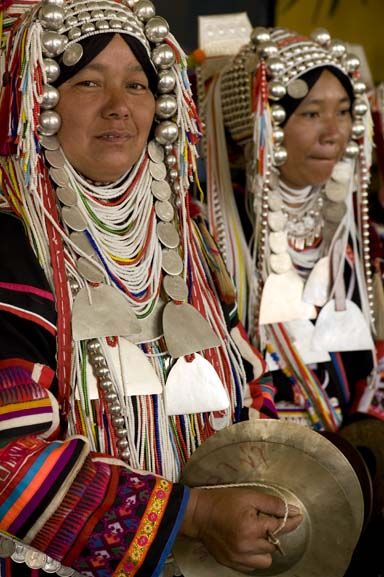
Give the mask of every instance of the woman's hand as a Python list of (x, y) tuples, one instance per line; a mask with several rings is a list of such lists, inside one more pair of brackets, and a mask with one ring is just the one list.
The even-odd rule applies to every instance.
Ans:
[[(182, 534), (202, 541), (208, 550), (219, 563), (240, 571), (247, 572), (257, 569), (268, 568), (272, 562), (272, 554), (277, 548), (268, 539), (268, 535), (272, 535), (281, 525), (285, 512), (285, 506), (283, 501), (277, 497), (259, 492), (255, 489), (241, 488), (221, 488), (205, 490), (207, 489), (191, 489), (191, 496), (187, 511), (181, 530)], [(301, 522), (303, 518), (296, 507), (289, 505), (289, 514), (286, 524), (279, 534), (287, 533), (295, 529)]]

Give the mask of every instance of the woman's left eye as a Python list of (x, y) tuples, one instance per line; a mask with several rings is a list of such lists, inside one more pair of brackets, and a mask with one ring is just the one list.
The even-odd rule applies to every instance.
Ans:
[(142, 91), (147, 90), (147, 86), (139, 82), (130, 82), (128, 83), (127, 84), (127, 88), (131, 89), (135, 91)]

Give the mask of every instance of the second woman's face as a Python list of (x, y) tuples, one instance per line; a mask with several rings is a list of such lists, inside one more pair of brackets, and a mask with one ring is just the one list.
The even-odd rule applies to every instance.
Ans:
[(324, 183), (330, 178), (333, 168), (343, 155), (351, 134), (352, 121), (350, 112), (351, 104), (348, 94), (337, 78), (329, 70), (324, 70), (316, 83), (288, 120), (284, 129), (285, 136), (284, 143), (288, 153), (288, 160), (280, 169), (281, 179), (293, 188), (302, 188), (309, 185), (320, 185)]
[(155, 109), (155, 99), (149, 88), (147, 76), (128, 45), (120, 36), (116, 35), (111, 41), (92, 61), (60, 87), (60, 99), (57, 109), (62, 119), (62, 126), (58, 135), (62, 147), (69, 161), (79, 172), (89, 179), (100, 182), (112, 182), (122, 176), (139, 158), (146, 144), (152, 125)]

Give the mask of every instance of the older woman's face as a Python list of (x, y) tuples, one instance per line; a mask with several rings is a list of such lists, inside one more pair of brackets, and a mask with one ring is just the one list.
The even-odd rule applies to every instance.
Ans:
[(287, 121), (284, 131), (285, 135), (284, 144), (288, 153), (288, 160), (280, 169), (281, 179), (293, 188), (300, 188), (310, 185), (319, 185), (325, 183), (331, 175), (334, 165), (342, 157), (351, 134), (352, 123), (350, 110), (351, 104), (348, 94), (337, 78), (329, 70), (324, 70), (314, 86)]
[(155, 109), (155, 102), (153, 94), (149, 89), (147, 76), (131, 50), (122, 38), (116, 35), (108, 45), (85, 67), (60, 87), (60, 99), (57, 109), (62, 119), (62, 126), (58, 135), (62, 147), (71, 164), (82, 174), (92, 180), (102, 182), (109, 182), (117, 180), (137, 161), (146, 144), (153, 120)]

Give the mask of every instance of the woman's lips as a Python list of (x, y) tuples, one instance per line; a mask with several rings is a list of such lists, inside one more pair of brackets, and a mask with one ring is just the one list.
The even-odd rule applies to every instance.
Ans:
[(128, 132), (123, 132), (109, 131), (97, 136), (97, 139), (102, 140), (106, 142), (125, 142), (132, 138), (132, 134)]

